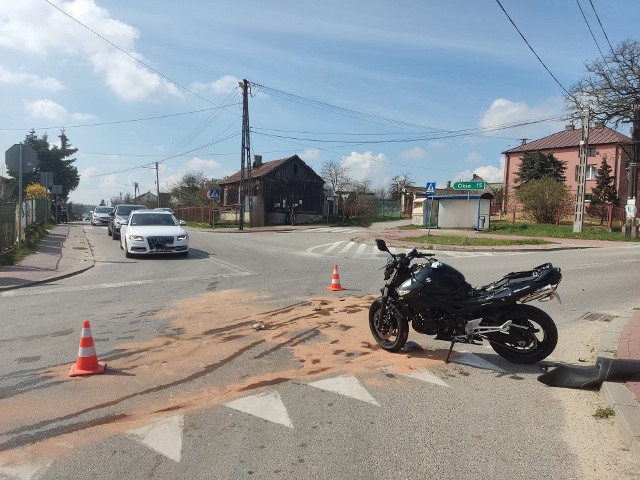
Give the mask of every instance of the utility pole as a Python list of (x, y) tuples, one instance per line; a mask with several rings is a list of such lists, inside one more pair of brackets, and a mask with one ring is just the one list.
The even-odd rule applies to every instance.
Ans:
[(629, 162), (628, 173), (628, 191), (625, 209), (626, 216), (625, 221), (625, 225), (623, 231), (625, 236), (632, 236), (637, 238), (638, 234), (638, 221), (636, 217), (637, 209), (638, 171), (638, 164), (640, 161), (640, 104), (637, 98), (633, 105), (632, 151), (632, 155)]
[(574, 219), (573, 232), (576, 233), (581, 233), (583, 229), (583, 218), (585, 195), (586, 173), (586, 169), (588, 150), (589, 124), (590, 118), (590, 111), (588, 107), (583, 110), (582, 125), (582, 137), (580, 143), (578, 174), (578, 183), (577, 187)]
[(629, 184), (628, 199), (634, 199), (635, 201), (637, 191), (638, 163), (640, 160), (640, 103), (636, 102), (633, 106), (633, 128), (632, 132), (633, 152), (633, 156), (629, 164)]
[(239, 202), (240, 206), (239, 225), (239, 230), (243, 230), (244, 223), (245, 203), (245, 199), (248, 190), (249, 202), (249, 212), (251, 216), (252, 196), (252, 191), (250, 149), (249, 120), (248, 101), (249, 87), (249, 83), (245, 78), (239, 85), (243, 92), (243, 112), (241, 158), (241, 177), (239, 187)]
[(157, 207), (160, 207), (160, 196), (158, 170), (158, 162), (155, 162), (156, 176), (157, 196)]

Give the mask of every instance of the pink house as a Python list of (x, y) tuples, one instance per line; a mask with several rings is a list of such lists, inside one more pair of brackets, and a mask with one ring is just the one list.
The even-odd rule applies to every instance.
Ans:
[[(539, 151), (544, 154), (552, 153), (556, 158), (564, 162), (566, 167), (565, 174), (567, 184), (575, 196), (577, 189), (577, 171), (579, 163), (579, 147), (582, 135), (582, 130), (570, 125), (562, 131), (503, 152), (505, 156), (504, 179), (503, 183), (504, 191), (503, 210), (507, 209), (515, 197), (514, 192), (516, 174), (519, 170), (522, 156), (526, 152), (535, 152)], [(623, 200), (627, 198), (628, 182), (626, 166), (631, 154), (631, 138), (617, 132), (603, 125), (598, 125), (589, 129), (587, 166), (586, 171), (585, 202), (589, 201), (595, 183), (596, 173), (604, 157), (612, 168), (611, 172), (618, 195)]]

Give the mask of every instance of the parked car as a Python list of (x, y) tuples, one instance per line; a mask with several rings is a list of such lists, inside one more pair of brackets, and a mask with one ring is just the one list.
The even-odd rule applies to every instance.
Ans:
[(113, 207), (103, 206), (96, 206), (92, 214), (91, 223), (93, 226), (100, 225), (108, 225), (110, 219), (109, 215), (113, 209)]
[(108, 235), (112, 236), (113, 240), (117, 240), (120, 236), (120, 230), (122, 225), (126, 223), (128, 218), (132, 211), (148, 209), (145, 205), (125, 204), (120, 204), (114, 208), (110, 215), (110, 220), (108, 224)]
[(156, 254), (178, 254), (187, 257), (189, 250), (189, 236), (184, 227), (187, 223), (182, 220), (178, 221), (170, 212), (146, 209), (148, 210), (138, 210), (131, 212), (127, 223), (121, 226), (120, 247), (125, 251), (125, 255), (128, 259), (137, 254), (143, 255)]

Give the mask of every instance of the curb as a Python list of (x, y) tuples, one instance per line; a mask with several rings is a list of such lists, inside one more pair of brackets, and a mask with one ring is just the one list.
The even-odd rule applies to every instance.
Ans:
[[(623, 383), (606, 381), (602, 384), (599, 392), (601, 398), (606, 405), (614, 410), (614, 421), (621, 434), (624, 445), (628, 447), (634, 459), (640, 463), (640, 404), (631, 390)], [(611, 322), (601, 337), (597, 355), (602, 357), (617, 358), (618, 341), (629, 319), (634, 314), (625, 312)]]

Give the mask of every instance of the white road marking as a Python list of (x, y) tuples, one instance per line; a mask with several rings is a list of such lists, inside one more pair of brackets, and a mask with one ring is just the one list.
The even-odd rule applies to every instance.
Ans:
[(48, 288), (44, 287), (12, 290), (4, 291), (0, 292), (0, 298), (24, 296), (41, 295), (54, 293), (99, 290), (109, 288), (125, 288), (133, 286), (167, 283), (177, 283), (199, 281), (206, 281), (215, 278), (225, 278), (254, 275), (250, 272), (238, 272), (240, 273), (217, 274), (204, 276), (186, 277), (164, 278), (114, 283), (107, 283), (91, 285), (84, 285), (69, 287)]
[(501, 373), (507, 373), (505, 370), (487, 361), (475, 354), (469, 352), (465, 352), (458, 355), (452, 360), (452, 362), (474, 367), (484, 369), (495, 371)]
[(429, 371), (425, 369), (408, 373), (404, 373), (394, 372), (396, 374), (423, 381), (446, 387), (450, 387), (447, 383), (434, 374)]
[(10, 467), (8, 466), (0, 466), (0, 473), (2, 476), (6, 476), (13, 479), (24, 480), (30, 480), (35, 477), (41, 477), (46, 470), (51, 465), (52, 461), (48, 461), (44, 463), (32, 465), (30, 464), (15, 465)]
[(184, 416), (180, 415), (176, 415), (162, 419), (150, 425), (127, 432), (127, 434), (137, 437), (138, 441), (146, 446), (176, 462), (180, 462), (181, 458), (183, 432), (184, 424)]
[(223, 404), (232, 409), (240, 411), (269, 421), (275, 423), (283, 425), (289, 428), (294, 428), (291, 420), (278, 392), (274, 391), (245, 397)]
[(309, 385), (320, 389), (333, 392), (378, 406), (380, 405), (375, 399), (360, 383), (355, 376), (344, 375), (311, 383)]

